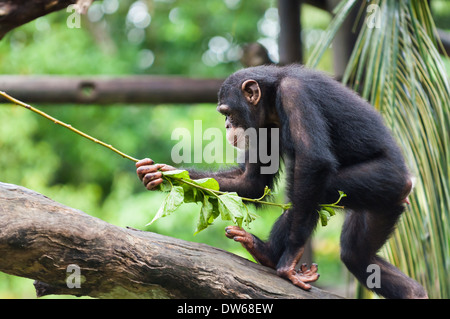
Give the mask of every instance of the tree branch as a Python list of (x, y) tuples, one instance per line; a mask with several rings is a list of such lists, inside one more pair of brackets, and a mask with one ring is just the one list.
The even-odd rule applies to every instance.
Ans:
[[(89, 104), (138, 103), (217, 103), (217, 93), (224, 79), (200, 78), (192, 79), (183, 77), (167, 76), (128, 76), (118, 77), (92, 76), (81, 77), (53, 76), (44, 75), (38, 76), (0, 75), (0, 90), (22, 101), (29, 103), (55, 103), (62, 104), (66, 103)], [(0, 104), (8, 101), (0, 99)]]
[[(22, 187), (0, 182), (0, 271), (37, 280), (35, 284), (39, 296), (50, 294), (67, 294), (79, 296), (86, 295), (94, 297), (193, 298), (341, 298), (313, 287), (309, 292), (300, 289), (276, 275), (275, 271), (219, 249), (202, 244), (189, 242), (148, 232), (131, 229), (124, 229), (107, 223), (75, 209), (65, 206), (37, 193)], [(80, 288), (68, 288), (66, 277), (72, 273), (67, 273), (67, 267), (72, 264), (77, 265), (80, 269), (81, 281)]]
[(71, 4), (75, 4), (78, 0), (0, 0), (0, 40), (4, 37), (6, 33), (17, 27), (29, 22), (37, 18), (62, 9), (65, 8)]

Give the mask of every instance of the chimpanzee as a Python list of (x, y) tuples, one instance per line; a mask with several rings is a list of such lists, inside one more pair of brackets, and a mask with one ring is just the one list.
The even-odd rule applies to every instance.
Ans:
[[(341, 236), (341, 260), (365, 287), (373, 269), (379, 269), (380, 285), (369, 285), (372, 290), (387, 298), (427, 298), (427, 294), (421, 285), (378, 256), (377, 252), (389, 237), (403, 211), (412, 187), (412, 182), (400, 150), (380, 116), (371, 105), (349, 89), (322, 73), (299, 65), (279, 66), (270, 65), (243, 69), (229, 76), (221, 86), (217, 110), (226, 117), (225, 123), (228, 139), (234, 146), (241, 136), (236, 136), (237, 129), (260, 128), (279, 128), (278, 140), (267, 140), (279, 144), (281, 154), (287, 161), (287, 193), (292, 206), (280, 216), (273, 227), (268, 241), (264, 242), (255, 236), (236, 226), (226, 227), (226, 236), (240, 243), (263, 265), (276, 269), (278, 274), (305, 290), (312, 288), (309, 283), (318, 279), (317, 265), (295, 267), (303, 253), (305, 243), (312, 233), (319, 219), (318, 204), (336, 202), (340, 190), (348, 195), (342, 201), (347, 213)], [(217, 172), (205, 172), (189, 171), (192, 178), (214, 177), (223, 191), (235, 191), (242, 197), (258, 198), (263, 194), (265, 186), (272, 187), (278, 173), (262, 174), (260, 169), (263, 165), (260, 161), (252, 162), (246, 160), (236, 168)], [(162, 182), (160, 171), (175, 169), (165, 164), (155, 164), (150, 158), (137, 162), (137, 174), (148, 190), (152, 190)]]

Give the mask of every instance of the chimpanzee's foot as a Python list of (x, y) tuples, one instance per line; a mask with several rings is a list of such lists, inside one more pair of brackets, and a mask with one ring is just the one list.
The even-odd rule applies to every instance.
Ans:
[[(237, 226), (229, 226), (225, 229), (227, 237), (241, 243), (258, 262), (263, 265), (276, 269), (276, 265), (277, 261), (271, 260), (267, 245), (256, 237)], [(292, 260), (292, 263), (288, 266), (277, 269), (278, 275), (291, 281), (295, 285), (303, 289), (307, 290), (311, 289), (311, 285), (307, 284), (309, 282), (314, 282), (319, 278), (319, 274), (317, 272), (318, 268), (317, 264), (312, 264), (309, 270), (306, 264), (302, 264), (298, 270), (294, 269), (302, 255), (304, 250), (302, 247)]]
[(300, 279), (304, 282), (312, 282), (317, 281), (320, 276), (319, 272), (317, 274), (318, 269), (318, 265), (314, 263), (313, 263), (309, 269), (308, 268), (306, 263), (305, 263), (301, 265), (301, 267), (297, 270), (297, 274), (300, 275)]
[(306, 264), (302, 264), (300, 269), (296, 270), (292, 267), (279, 269), (277, 271), (278, 275), (291, 281), (295, 285), (305, 290), (311, 289), (311, 285), (307, 284), (309, 282), (313, 282), (317, 280), (320, 276), (317, 272), (318, 268), (317, 264), (312, 264), (309, 270)]
[(252, 235), (241, 228), (237, 226), (229, 226), (225, 228), (226, 233), (226, 237), (234, 240), (241, 243), (247, 250), (250, 250), (254, 248), (254, 239), (253, 235)]
[(245, 249), (254, 257), (256, 261), (265, 266), (270, 267), (275, 269), (275, 262), (271, 259), (267, 250), (265, 243), (243, 229), (237, 226), (229, 226), (225, 228), (227, 238), (233, 239), (235, 241), (240, 242)]

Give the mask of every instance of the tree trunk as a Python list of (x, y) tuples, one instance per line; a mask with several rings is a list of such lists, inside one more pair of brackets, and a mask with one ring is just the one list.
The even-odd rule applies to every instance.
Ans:
[(301, 37), (301, 17), (300, 13), (302, 0), (278, 0), (278, 8), (280, 24), (279, 43), (279, 65), (286, 65), (294, 63), (302, 63), (303, 59), (303, 55)]
[(111, 297), (170, 298), (341, 298), (314, 287), (309, 291), (304, 291), (276, 275), (275, 271), (222, 250), (202, 244), (189, 242), (148, 232), (117, 227), (80, 211), (63, 205), (37, 193), (16, 185), (0, 183), (0, 271), (37, 280), (36, 287), (39, 296), (50, 294), (67, 294), (79, 296), (85, 295), (103, 298)]

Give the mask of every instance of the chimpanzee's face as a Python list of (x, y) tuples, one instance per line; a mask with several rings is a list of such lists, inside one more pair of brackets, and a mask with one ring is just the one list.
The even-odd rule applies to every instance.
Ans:
[(231, 85), (234, 83), (224, 83), (219, 94), (219, 104), (217, 108), (218, 111), (225, 116), (225, 124), (227, 139), (230, 144), (240, 149), (245, 149), (246, 147), (244, 131), (250, 127), (255, 127), (254, 116), (240, 89), (237, 85)]
[(229, 143), (235, 147), (241, 149), (245, 149), (245, 141), (244, 132), (246, 128), (245, 121), (242, 121), (243, 118), (238, 115), (229, 105), (225, 104), (220, 104), (217, 108), (218, 111), (225, 116), (225, 120), (226, 136)]
[(227, 139), (229, 143), (238, 148), (243, 149), (247, 148), (248, 141), (246, 141), (245, 132), (248, 128), (257, 128), (261, 127), (260, 119), (262, 110), (258, 106), (261, 96), (261, 91), (257, 82), (250, 79), (242, 80), (230, 77), (223, 84), (219, 92), (219, 103), (217, 110), (225, 116), (225, 125), (227, 132)]

